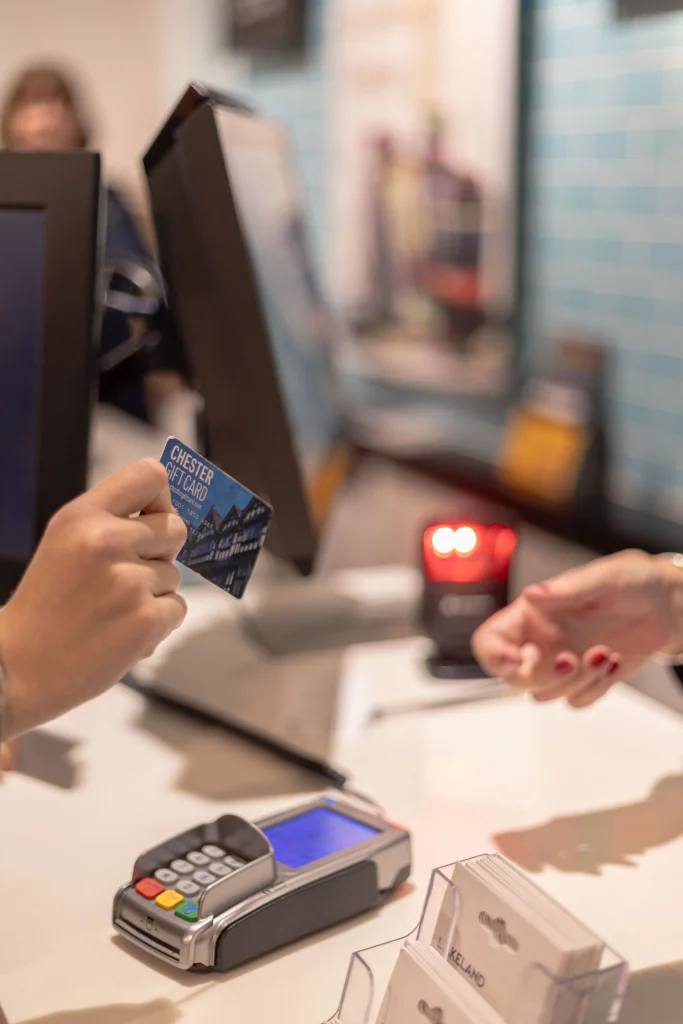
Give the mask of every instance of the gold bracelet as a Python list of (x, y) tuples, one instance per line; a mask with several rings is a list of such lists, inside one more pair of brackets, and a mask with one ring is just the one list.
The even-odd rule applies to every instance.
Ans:
[[(663, 652), (656, 652), (653, 656), (653, 660), (659, 664), (668, 667), (674, 667), (683, 665), (683, 650), (674, 654), (670, 654)], [(660, 557), (669, 559), (673, 565), (682, 570), (683, 570), (683, 554), (668, 552), (661, 555)]]

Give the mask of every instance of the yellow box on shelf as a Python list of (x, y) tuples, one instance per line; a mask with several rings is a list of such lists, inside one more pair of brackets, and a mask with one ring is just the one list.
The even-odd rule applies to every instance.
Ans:
[(554, 506), (563, 506), (570, 502), (577, 489), (579, 479), (591, 442), (592, 432), (586, 423), (555, 419), (523, 406), (511, 415), (500, 451), (497, 472), (499, 482), (508, 489), (542, 504)]

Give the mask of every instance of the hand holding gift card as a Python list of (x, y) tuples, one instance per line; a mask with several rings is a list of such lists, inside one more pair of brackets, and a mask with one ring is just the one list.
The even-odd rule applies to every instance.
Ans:
[(176, 438), (169, 438), (161, 458), (168, 475), (173, 506), (188, 528), (188, 539), (178, 557), (178, 561), (236, 598), (242, 598), (265, 539), (273, 514), (273, 507)]

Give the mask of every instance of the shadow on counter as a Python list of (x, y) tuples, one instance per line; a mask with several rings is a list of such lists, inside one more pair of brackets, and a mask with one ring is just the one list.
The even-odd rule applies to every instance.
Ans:
[(80, 743), (51, 732), (49, 729), (41, 728), (23, 736), (17, 746), (17, 759), (14, 771), (21, 774), (54, 787), (65, 790), (73, 790), (79, 786), (81, 775), (81, 766), (74, 758), (74, 753)]
[(493, 839), (499, 851), (527, 871), (538, 873), (549, 866), (564, 872), (600, 875), (601, 868), (611, 865), (635, 867), (635, 857), (683, 836), (683, 774), (662, 778), (643, 801), (628, 805), (554, 819), (537, 827), (495, 835)]
[(683, 961), (678, 961), (633, 973), (618, 1024), (649, 1024), (654, 1021), (658, 1024), (680, 1024), (683, 1001)]
[(160, 705), (153, 700), (145, 705), (136, 726), (183, 756), (184, 762), (175, 784), (175, 789), (216, 802), (318, 792), (325, 787), (325, 783), (303, 768), (289, 762), (227, 727), (208, 723), (182, 710)]
[(151, 673), (140, 678), (129, 675), (123, 682), (146, 698), (137, 726), (183, 756), (184, 761), (175, 787), (185, 792), (215, 801), (318, 791), (343, 784), (345, 778), (330, 766), (336, 734), (336, 718), (345, 656), (343, 648), (309, 650), (273, 655), (264, 644), (256, 644), (240, 625), (222, 619), (183, 635), (181, 641), (157, 660)]
[[(18, 1022), (18, 1024), (132, 1024), (136, 1021), (147, 1020), (154, 1024), (175, 1024), (183, 1018), (180, 1009), (165, 999), (160, 999), (142, 1004), (120, 1004), (103, 1007), (90, 1008), (74, 1011), (69, 1010)], [(8, 1024), (2, 1013), (0, 1008), (0, 1024)]]

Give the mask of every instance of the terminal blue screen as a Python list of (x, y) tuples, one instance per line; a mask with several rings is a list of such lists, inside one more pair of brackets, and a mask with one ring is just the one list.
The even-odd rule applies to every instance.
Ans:
[(273, 847), (276, 861), (286, 867), (295, 870), (337, 853), (344, 851), (376, 836), (380, 831), (340, 813), (331, 808), (319, 807), (265, 829), (264, 833)]
[(24, 208), (0, 208), (0, 462), (3, 484), (0, 488), (0, 554), (23, 560), (31, 556), (35, 544), (37, 468), (43, 321), (43, 302), (45, 251), (45, 210)]

